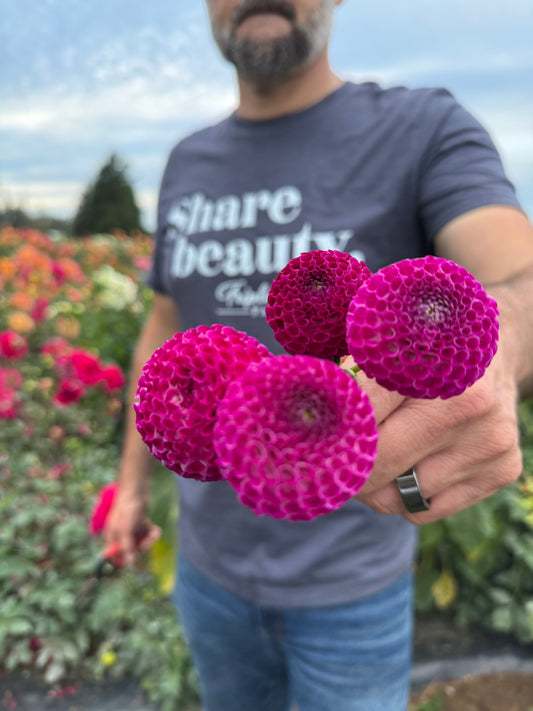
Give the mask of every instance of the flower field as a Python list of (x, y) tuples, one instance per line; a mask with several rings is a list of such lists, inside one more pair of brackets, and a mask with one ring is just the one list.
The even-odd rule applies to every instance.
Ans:
[[(86, 583), (94, 571), (103, 543), (89, 531), (89, 516), (102, 488), (115, 480), (121, 443), (125, 393), (131, 355), (152, 295), (143, 283), (153, 243), (146, 235), (103, 235), (79, 240), (0, 226), (0, 564), (0, 673), (27, 672), (42, 678), (50, 685), (52, 698), (73, 693), (82, 681), (133, 675), (140, 680), (150, 699), (163, 710), (191, 708), (197, 697), (191, 664), (168, 597), (173, 581), (173, 532), (177, 507), (173, 505), (174, 475), (161, 467), (154, 481), (151, 517), (165, 532), (135, 571), (124, 571), (89, 590)], [(453, 616), (458, 624), (483, 625), (529, 643), (533, 641), (533, 410), (529, 401), (521, 406), (525, 471), (520, 481), (467, 511), (421, 529), (417, 582), (417, 607), (419, 614), (437, 609)]]
[(45, 679), (55, 695), (72, 691), (72, 680), (129, 674), (137, 676), (152, 699), (167, 708), (194, 695), (188, 659), (167, 595), (172, 584), (173, 562), (172, 531), (176, 510), (166, 503), (173, 498), (174, 482), (163, 470), (155, 480), (152, 516), (166, 532), (137, 572), (123, 572), (84, 593), (84, 587), (94, 571), (103, 542), (89, 533), (89, 515), (102, 487), (115, 479), (121, 439), (125, 388), (131, 354), (152, 294), (143, 284), (153, 242), (146, 236), (104, 235), (85, 240), (55, 239), (32, 230), (0, 229), (0, 517), (0, 668), (4, 673), (27, 670)]

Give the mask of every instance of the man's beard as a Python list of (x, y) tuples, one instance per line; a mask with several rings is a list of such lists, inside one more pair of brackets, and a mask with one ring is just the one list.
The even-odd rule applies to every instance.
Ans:
[[(246, 0), (236, 8), (232, 19), (232, 25), (230, 31), (225, 31), (211, 22), (213, 36), (223, 56), (236, 67), (239, 74), (248, 79), (265, 79), (278, 77), (286, 74), (296, 67), (311, 60), (325, 48), (330, 34), (334, 4), (334, 0), (322, 0), (317, 8), (302, 25), (297, 25), (293, 6), (285, 0)], [(258, 11), (278, 13), (291, 21), (291, 31), (283, 37), (261, 39), (239, 38), (235, 36), (235, 30), (242, 20)]]

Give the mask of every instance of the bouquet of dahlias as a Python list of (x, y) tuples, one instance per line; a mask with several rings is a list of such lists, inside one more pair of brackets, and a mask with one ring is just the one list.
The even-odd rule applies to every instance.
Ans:
[[(496, 303), (468, 271), (451, 261), (431, 256), (400, 261), (372, 274), (365, 264), (343, 252), (315, 250), (292, 259), (274, 279), (268, 297), (265, 318), (288, 355), (273, 356), (261, 343), (246, 334), (223, 325), (201, 326), (176, 335), (153, 353), (140, 376), (135, 406), (138, 428), (151, 453), (177, 474), (205, 481), (225, 480), (236, 490), (239, 500), (257, 514), (292, 520), (308, 520), (335, 510), (359, 492), (371, 472), (377, 452), (378, 431), (369, 398), (357, 382), (358, 369), (388, 389), (413, 398), (447, 398), (460, 394), (482, 376), (497, 350), (498, 312)], [(351, 355), (358, 365), (349, 371), (338, 366), (344, 355)]]

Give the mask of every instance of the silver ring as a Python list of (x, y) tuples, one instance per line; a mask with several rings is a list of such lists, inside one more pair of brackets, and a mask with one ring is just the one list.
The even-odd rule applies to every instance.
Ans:
[(401, 498), (405, 507), (409, 513), (414, 513), (430, 510), (430, 499), (426, 499), (423, 495), (420, 486), (414, 467), (411, 467), (411, 469), (397, 477), (396, 481)]

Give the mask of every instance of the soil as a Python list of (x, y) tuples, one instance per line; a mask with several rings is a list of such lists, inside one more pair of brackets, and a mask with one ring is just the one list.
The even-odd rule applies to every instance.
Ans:
[(500, 673), (495, 672), (488, 675), (466, 677), (458, 680), (435, 682), (430, 684), (421, 692), (413, 694), (409, 711), (533, 711), (533, 674), (524, 674), (516, 672)]

